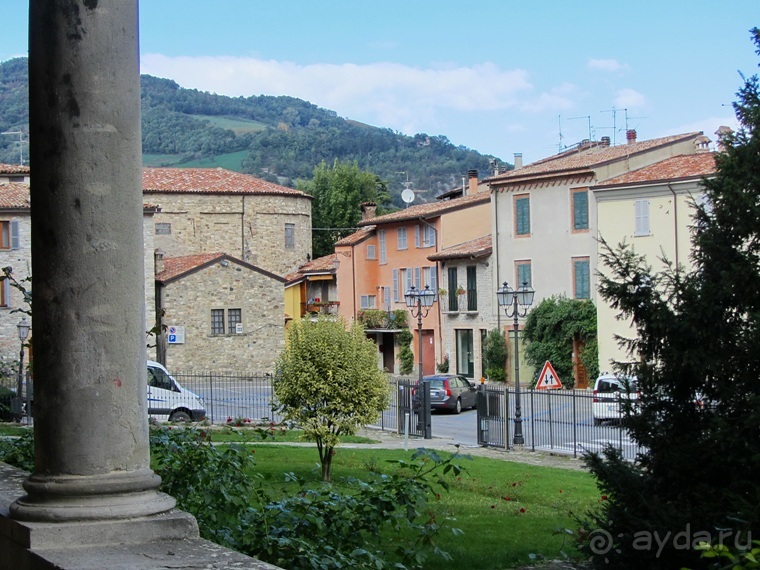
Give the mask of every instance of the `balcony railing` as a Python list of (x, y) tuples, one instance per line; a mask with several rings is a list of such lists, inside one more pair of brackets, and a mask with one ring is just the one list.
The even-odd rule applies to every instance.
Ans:
[(337, 314), (340, 301), (320, 301), (318, 302), (314, 301), (310, 302), (301, 303), (302, 315), (311, 314), (316, 314), (333, 315)]

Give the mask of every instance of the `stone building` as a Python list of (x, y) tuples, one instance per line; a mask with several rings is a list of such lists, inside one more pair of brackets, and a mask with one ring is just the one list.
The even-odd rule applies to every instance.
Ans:
[(159, 337), (158, 358), (171, 370), (215, 371), (230, 370), (255, 374), (273, 371), (275, 360), (284, 347), (284, 302), (283, 287), (285, 280), (279, 276), (224, 253), (207, 253), (169, 258), (156, 257), (156, 307), (160, 325), (165, 334)]
[(300, 191), (278, 185), (247, 175), (219, 168), (143, 168), (143, 191), (146, 200), (159, 206), (161, 211), (155, 217), (155, 246), (168, 258), (217, 251), (225, 252), (247, 263), (279, 275), (287, 274), (309, 260), (311, 252), (311, 196)]

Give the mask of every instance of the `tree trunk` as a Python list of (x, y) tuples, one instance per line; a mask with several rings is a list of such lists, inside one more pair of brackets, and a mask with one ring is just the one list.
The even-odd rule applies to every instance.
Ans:
[(334, 452), (334, 447), (326, 446), (324, 450), (325, 452), (322, 458), (322, 474), (323, 482), (331, 482), (331, 470), (332, 460)]

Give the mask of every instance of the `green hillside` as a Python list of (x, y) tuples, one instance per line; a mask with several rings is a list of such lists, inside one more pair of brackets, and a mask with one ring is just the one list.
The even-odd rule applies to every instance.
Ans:
[[(185, 166), (222, 167), (244, 172), (282, 184), (294, 186), (297, 179), (310, 179), (315, 166), (321, 162), (356, 161), (361, 168), (372, 171), (386, 181), (397, 205), (402, 205), (399, 196), (407, 177), (415, 189), (422, 190), (429, 198), (460, 185), (468, 170), (477, 168), (482, 176), (489, 172), (492, 162), (509, 167), (494, 157), (483, 155), (474, 150), (451, 144), (445, 136), (421, 134), (406, 136), (388, 129), (374, 127), (340, 117), (334, 112), (293, 97), (275, 96), (228, 97), (181, 87), (171, 80), (144, 75), (141, 79), (142, 135), (144, 164), (152, 166)], [(28, 75), (26, 58), (17, 58), (0, 64), (0, 131), (23, 131), (23, 158), (28, 162)], [(0, 136), (0, 162), (19, 163), (19, 136)]]

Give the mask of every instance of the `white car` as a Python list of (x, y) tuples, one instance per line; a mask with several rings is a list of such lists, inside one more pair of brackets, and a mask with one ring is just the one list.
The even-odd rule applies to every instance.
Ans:
[(637, 379), (611, 374), (603, 374), (597, 378), (594, 386), (592, 407), (594, 425), (599, 426), (606, 420), (620, 420), (624, 414), (623, 400), (636, 401), (639, 397)]
[(164, 366), (156, 362), (148, 360), (147, 365), (147, 389), (148, 415), (157, 420), (176, 422), (199, 421), (203, 420), (206, 414), (205, 405), (202, 399), (193, 392), (182, 387), (169, 373)]

